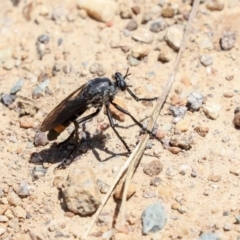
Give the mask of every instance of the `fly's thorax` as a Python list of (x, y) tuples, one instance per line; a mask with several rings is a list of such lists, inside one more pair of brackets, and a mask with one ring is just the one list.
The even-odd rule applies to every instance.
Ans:
[(95, 78), (89, 82), (89, 84), (85, 90), (84, 91), (84, 98), (89, 101), (89, 103), (93, 104), (94, 105), (102, 105), (106, 102), (111, 100), (116, 93), (116, 88), (114, 84), (107, 78)]

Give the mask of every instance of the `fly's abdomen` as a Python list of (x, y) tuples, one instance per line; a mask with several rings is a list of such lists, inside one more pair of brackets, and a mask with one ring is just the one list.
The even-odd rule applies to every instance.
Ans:
[(51, 141), (57, 139), (60, 134), (71, 124), (71, 121), (68, 121), (64, 123), (57, 126), (49, 131), (47, 135), (48, 140)]

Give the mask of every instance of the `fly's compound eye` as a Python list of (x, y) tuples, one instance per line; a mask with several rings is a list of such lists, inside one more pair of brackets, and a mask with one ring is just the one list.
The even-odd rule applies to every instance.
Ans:
[(117, 72), (115, 73), (115, 77), (117, 84), (118, 88), (122, 91), (125, 91), (127, 87), (126, 83), (121, 73)]

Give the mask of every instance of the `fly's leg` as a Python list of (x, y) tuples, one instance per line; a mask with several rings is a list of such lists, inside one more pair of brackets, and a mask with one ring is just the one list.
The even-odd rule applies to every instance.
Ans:
[(153, 101), (158, 99), (158, 97), (150, 98), (140, 98), (135, 95), (128, 87), (127, 89), (128, 93), (138, 102), (139, 101)]
[(129, 153), (131, 153), (131, 151), (127, 144), (124, 140), (120, 135), (116, 129), (115, 127), (111, 113), (109, 110), (109, 103), (104, 105), (106, 106), (106, 109), (107, 114), (110, 124), (110, 125), (115, 133), (119, 139), (123, 144)]
[(57, 169), (61, 169), (66, 168), (66, 166), (71, 164), (74, 160), (74, 156), (77, 150), (77, 146), (79, 142), (80, 141), (78, 132), (80, 124), (89, 120), (96, 116), (99, 112), (100, 112), (101, 108), (98, 108), (95, 112), (78, 120), (73, 121), (75, 128), (74, 130), (69, 137), (74, 137), (74, 147), (69, 154), (67, 158), (62, 161), (56, 168)]
[(136, 124), (144, 131), (150, 135), (154, 138), (161, 142), (161, 139), (157, 137), (156, 136), (153, 132), (149, 130), (145, 127), (137, 120), (126, 110), (121, 107), (115, 103), (113, 102), (110, 103), (117, 109), (127, 115), (131, 117), (131, 118), (135, 123)]

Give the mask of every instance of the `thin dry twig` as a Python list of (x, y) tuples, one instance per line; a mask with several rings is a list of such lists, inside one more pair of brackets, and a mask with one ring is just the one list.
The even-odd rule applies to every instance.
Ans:
[[(161, 96), (158, 100), (157, 104), (154, 109), (149, 121), (148, 125), (148, 129), (152, 129), (158, 117), (163, 106), (172, 87), (179, 64), (183, 53), (185, 49), (188, 37), (191, 27), (194, 18), (195, 18), (198, 8), (199, 4), (199, 0), (195, 0), (192, 9), (187, 25), (185, 31), (178, 54), (173, 66), (171, 73), (165, 86), (163, 89), (163, 92)], [(134, 156), (133, 155), (132, 160), (127, 172), (124, 187), (121, 205), (120, 210), (120, 220), (123, 224), (125, 222), (126, 210), (126, 206), (127, 194), (131, 180), (133, 176), (135, 169), (139, 162), (144, 152), (149, 137), (148, 133), (144, 135), (140, 143), (136, 147), (138, 150)]]
[[(88, 228), (82, 238), (82, 239), (86, 239), (89, 233), (100, 213), (103, 207), (107, 201), (113, 190), (127, 169), (128, 169), (125, 182), (123, 193), (122, 201), (120, 211), (120, 218), (118, 222), (121, 222), (125, 224), (126, 200), (127, 193), (134, 171), (144, 152), (147, 142), (149, 139), (149, 135), (145, 134), (132, 153), (128, 159), (115, 179), (114, 183), (111, 186), (109, 190), (102, 201), (102, 202), (94, 216)], [(152, 129), (158, 117), (163, 106), (172, 87), (175, 77), (182, 55), (182, 54), (185, 49), (186, 44), (189, 32), (190, 32), (191, 25), (196, 15), (198, 8), (200, 0), (195, 0), (192, 9), (185, 31), (178, 54), (173, 66), (171, 73), (165, 86), (163, 89), (163, 92), (158, 101), (150, 117), (148, 125), (148, 129)]]

